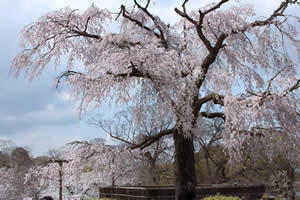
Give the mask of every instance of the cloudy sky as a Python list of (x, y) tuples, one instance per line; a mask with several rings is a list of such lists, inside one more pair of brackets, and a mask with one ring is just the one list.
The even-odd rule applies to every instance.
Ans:
[[(109, 139), (102, 131), (87, 124), (86, 120), (88, 116), (84, 116), (80, 121), (77, 108), (78, 102), (70, 99), (67, 90), (59, 89), (55, 88), (53, 82), (62, 69), (56, 71), (49, 66), (49, 69), (44, 72), (40, 78), (30, 81), (21, 76), (16, 79), (10, 72), (11, 62), (13, 58), (19, 50), (18, 45), (22, 27), (35, 20), (40, 16), (47, 12), (53, 11), (66, 6), (83, 10), (93, 3), (100, 7), (105, 7), (117, 12), (121, 2), (130, 2), (129, 0), (125, 1), (117, 0), (0, 0), (0, 64), (0, 139), (7, 139), (11, 140), (19, 146), (26, 146), (31, 148), (34, 155), (39, 155), (73, 140), (89, 140), (96, 137), (103, 137)], [(159, 12), (161, 17), (171, 23), (176, 20), (176, 16), (173, 10), (176, 5), (180, 5), (183, 1), (175, 0), (162, 0), (157, 3), (155, 12)], [(261, 16), (265, 13), (270, 13), (280, 0), (252, 0), (259, 3), (258, 12)], [(190, 7), (197, 7), (206, 1), (191, 0)], [(96, 111), (105, 114), (110, 113), (110, 107), (104, 106)]]

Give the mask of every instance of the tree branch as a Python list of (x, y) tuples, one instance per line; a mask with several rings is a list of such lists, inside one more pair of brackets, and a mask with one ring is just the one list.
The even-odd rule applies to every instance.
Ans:
[[(249, 95), (257, 96), (262, 98), (266, 98), (265, 97), (273, 95), (271, 92), (271, 85), (274, 80), (281, 72), (280, 70), (279, 72), (274, 75), (268, 82), (268, 83), (267, 87), (265, 91), (261, 93), (256, 93), (252, 91), (247, 90), (247, 93), (251, 94)], [(300, 86), (300, 79), (297, 79), (295, 83), (289, 88), (288, 88), (282, 92), (282, 94), (280, 96), (281, 98), (286, 96), (291, 92), (299, 88)]]
[[(131, 72), (125, 73), (119, 73), (115, 74), (109, 71), (106, 72), (106, 75), (110, 75), (114, 77), (116, 80), (116, 81), (120, 82), (124, 79), (128, 77), (145, 78), (146, 78), (149, 80), (153, 81), (152, 77), (147, 73), (146, 74), (142, 72), (136, 68), (136, 64), (135, 66), (131, 60), (131, 65), (127, 68), (131, 68), (132, 69)], [(56, 89), (58, 86), (62, 78), (68, 78), (69, 76), (78, 75), (84, 76), (87, 75), (81, 72), (77, 72), (72, 70), (68, 70), (64, 72), (56, 78)], [(89, 78), (88, 81), (101, 81), (101, 77), (96, 77), (98, 78)]]
[(205, 112), (200, 112), (200, 115), (203, 117), (212, 119), (213, 118), (222, 118), (225, 122), (225, 117), (224, 113), (220, 112), (209, 113)]
[(288, 93), (289, 93), (299, 88), (300, 86), (300, 79), (298, 79), (293, 86), (285, 90), (281, 95), (281, 97), (284, 97), (288, 95)]
[(160, 34), (160, 39), (165, 42), (166, 42), (163, 30), (161, 26), (157, 23), (157, 20), (147, 9), (150, 3), (150, 0), (147, 0), (147, 3), (145, 7), (143, 7), (135, 0), (134, 1), (135, 5), (137, 5), (137, 7), (143, 11), (146, 15), (150, 17), (153, 22), (156, 26)]
[(101, 127), (104, 131), (110, 135), (110, 137), (111, 137), (122, 142), (131, 146), (134, 146), (135, 144), (131, 142), (129, 142), (129, 141), (117, 136), (113, 135), (111, 131), (107, 130), (104, 126), (101, 126)]
[[(215, 48), (211, 45), (210, 41), (207, 39), (202, 30), (203, 26), (204, 17), (208, 14), (219, 8), (224, 4), (230, 0), (222, 0), (217, 4), (211, 8), (203, 12), (199, 9), (199, 20), (197, 21), (195, 20), (187, 14), (186, 8), (185, 6), (188, 1), (189, 0), (185, 0), (183, 4), (182, 3), (183, 11), (178, 10), (180, 9), (175, 8), (175, 12), (182, 17), (186, 19), (196, 27), (197, 33), (199, 37), (205, 46), (211, 53), (215, 51), (216, 51), (217, 44), (215, 47)], [(226, 37), (225, 34), (219, 38), (218, 41), (222, 43), (227, 36)], [(225, 37), (223, 40), (222, 38), (225, 36)]]
[(145, 140), (142, 142), (131, 147), (130, 148), (130, 149), (134, 149), (138, 148), (143, 149), (149, 146), (162, 137), (166, 136), (167, 135), (173, 134), (173, 133), (175, 129), (176, 128), (174, 128), (170, 129), (164, 130), (156, 134), (151, 136), (147, 136)]
[(221, 95), (215, 93), (211, 93), (209, 94), (204, 97), (200, 99), (199, 100), (200, 105), (204, 105), (203, 104), (208, 102), (212, 100), (215, 103), (213, 104), (218, 104), (224, 106), (224, 97), (225, 96)]
[(145, 25), (141, 22), (136, 19), (133, 18), (128, 15), (127, 13), (124, 5), (121, 5), (120, 10), (121, 8), (120, 13), (122, 13), (122, 16), (132, 22), (139, 26), (141, 28), (145, 30), (154, 34), (155, 36), (156, 37), (160, 39), (161, 39), (160, 34), (153, 32), (152, 29)]
[(279, 7), (274, 11), (270, 17), (265, 20), (257, 20), (253, 22), (248, 25), (236, 30), (232, 30), (232, 33), (235, 34), (239, 33), (244, 32), (250, 28), (253, 28), (258, 26), (262, 26), (270, 24), (275, 24), (277, 23), (272, 21), (277, 17), (282, 16), (284, 16), (284, 12), (288, 6), (288, 4), (293, 4), (294, 2), (290, 0), (285, 0), (285, 1), (281, 3)]
[(207, 10), (203, 12), (202, 11), (203, 15), (209, 14), (208, 13), (212, 12), (217, 9), (221, 7), (221, 6), (229, 1), (230, 0), (221, 0), (219, 3)]

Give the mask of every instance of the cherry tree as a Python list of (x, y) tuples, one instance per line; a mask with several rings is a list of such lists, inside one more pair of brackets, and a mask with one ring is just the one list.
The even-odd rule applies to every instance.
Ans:
[[(173, 10), (181, 18), (176, 24), (167, 24), (161, 18), (151, 11), (153, 5), (151, 0), (141, 1), (133, 0), (133, 6), (121, 5), (120, 10), (117, 14), (106, 9), (101, 9), (93, 5), (84, 12), (73, 10), (69, 7), (44, 15), (35, 22), (26, 26), (22, 31), (21, 52), (14, 58), (12, 68), (17, 75), (23, 72), (31, 79), (40, 75), (50, 62), (61, 66), (60, 60), (67, 61), (63, 72), (57, 77), (57, 83), (64, 81), (64, 85), (70, 85), (74, 96), (82, 99), (82, 112), (91, 105), (98, 106), (109, 100), (121, 105), (136, 104), (141, 107), (151, 103), (156, 103), (162, 116), (171, 114), (175, 120), (173, 127), (160, 131), (134, 147), (143, 149), (160, 138), (169, 135), (173, 135), (176, 157), (176, 199), (193, 199), (195, 195), (196, 175), (195, 177), (193, 139), (199, 118), (225, 118), (225, 145), (232, 161), (241, 159), (242, 142), (252, 134), (243, 134), (255, 127), (274, 128), (280, 126), (287, 138), (299, 137), (299, 81), (298, 73), (300, 52), (299, 37), (299, 17), (292, 16), (290, 12), (297, 0), (282, 0), (274, 10), (265, 17), (257, 17), (255, 13), (255, 5), (242, 4), (237, 1), (220, 0), (195, 10), (187, 10), (188, 0), (183, 1), (181, 6)], [(111, 30), (112, 24), (117, 24), (119, 28)], [(265, 137), (269, 137), (267, 131)]]
[(12, 195), (15, 194), (12, 192), (11, 177), (15, 176), (14, 175), (15, 170), (11, 168), (1, 167), (0, 170), (0, 176), (1, 180), (0, 187), (0, 199), (9, 199), (16, 196)]
[(88, 193), (93, 193), (92, 189), (99, 186), (120, 185), (131, 185), (139, 183), (140, 179), (143, 154), (139, 150), (131, 151), (123, 147), (112, 146), (101, 144), (93, 144), (86, 142), (75, 141), (68, 144), (60, 153), (60, 157), (55, 159), (50, 159), (46, 165), (31, 167), (26, 175), (26, 184), (34, 187), (40, 192), (39, 195), (44, 194), (46, 195), (57, 196), (63, 197), (65, 195), (70, 195), (79, 194), (83, 197), (88, 197)]
[[(248, 158), (248, 164), (254, 168), (256, 163), (261, 163), (264, 167), (264, 169), (269, 169), (270, 173), (269, 179), (269, 183), (273, 188), (276, 193), (280, 195), (284, 195), (287, 199), (291, 200), (295, 200), (295, 187), (294, 187), (296, 179), (297, 169), (300, 165), (300, 152), (299, 148), (300, 142), (299, 135), (295, 135), (294, 138), (288, 137), (283, 133), (281, 128), (274, 129), (254, 128), (247, 133), (256, 135), (255, 137), (248, 141), (244, 143), (243, 156)], [(265, 132), (272, 132), (266, 137), (264, 136), (268, 134)], [(261, 156), (254, 156), (258, 154)], [(293, 141), (288, 141), (292, 139)]]
[[(93, 174), (94, 179), (89, 178), (89, 181), (92, 181), (93, 184), (104, 185), (109, 185), (113, 186), (118, 185), (129, 185), (137, 184), (141, 181), (139, 177), (141, 175), (139, 172), (142, 168), (143, 153), (138, 150), (130, 151), (125, 147), (119, 146), (115, 146), (100, 144), (92, 144), (84, 142), (75, 141), (71, 143), (73, 149), (67, 157), (71, 160), (65, 167), (66, 173), (70, 174), (75, 179), (80, 179), (84, 171), (85, 172), (90, 172), (90, 174)], [(91, 184), (85, 184), (90, 186)]]

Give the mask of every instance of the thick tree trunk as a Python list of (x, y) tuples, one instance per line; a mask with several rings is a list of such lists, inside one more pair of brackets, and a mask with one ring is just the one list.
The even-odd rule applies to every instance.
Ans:
[(193, 140), (192, 138), (188, 138), (183, 135), (181, 129), (177, 129), (173, 135), (175, 147), (176, 158), (175, 163), (176, 185), (176, 200), (193, 200), (196, 196), (195, 188), (196, 184), (195, 164), (194, 151)]

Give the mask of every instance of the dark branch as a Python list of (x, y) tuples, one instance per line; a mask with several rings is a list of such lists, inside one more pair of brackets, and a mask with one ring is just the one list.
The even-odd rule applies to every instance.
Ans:
[(224, 4), (230, 0), (221, 0), (219, 3), (207, 10), (203, 12), (202, 11), (203, 15), (207, 15), (208, 13), (212, 12), (217, 9), (219, 8)]
[(243, 27), (243, 28), (235, 30), (232, 30), (232, 33), (235, 34), (239, 33), (244, 32), (249, 29), (252, 28), (259, 26), (264, 26), (270, 24), (275, 24), (278, 22), (273, 21), (276, 17), (280, 17), (284, 16), (284, 12), (288, 6), (288, 4), (293, 4), (294, 2), (289, 0), (285, 0), (285, 1), (281, 3), (279, 7), (273, 12), (271, 16), (264, 20), (257, 20), (253, 22), (249, 25)]
[(219, 95), (215, 93), (211, 93), (209, 94), (204, 97), (200, 99), (199, 100), (200, 105), (204, 105), (202, 104), (206, 103), (210, 101), (213, 101), (214, 104), (218, 104), (222, 106), (224, 106), (224, 97), (223, 95)]
[(287, 89), (282, 93), (281, 97), (285, 97), (286, 96), (291, 92), (299, 88), (300, 86), (300, 79), (298, 79), (295, 84), (291, 87)]
[[(152, 77), (148, 73), (144, 73), (138, 69), (136, 68), (136, 64), (135, 66), (131, 60), (131, 65), (127, 68), (131, 68), (131, 72), (125, 73), (119, 73), (115, 74), (109, 71), (106, 72), (106, 75), (109, 75), (114, 77), (117, 82), (121, 82), (122, 81), (126, 78), (131, 77), (141, 78), (145, 78), (149, 80), (153, 81)], [(72, 70), (68, 70), (64, 72), (56, 78), (56, 89), (60, 83), (62, 78), (68, 78), (69, 76), (78, 75), (83, 76), (87, 75), (81, 72), (77, 72)], [(97, 77), (95, 78), (90, 78), (86, 81), (101, 81), (101, 77)]]
[(127, 140), (112, 134), (113, 133), (105, 128), (106, 127), (101, 126), (101, 127), (104, 131), (110, 135), (110, 137), (111, 137), (122, 142), (131, 146), (134, 146), (135, 144), (131, 142), (130, 142)]
[[(187, 6), (185, 6), (188, 1), (189, 0), (185, 0), (183, 4), (182, 3), (183, 11), (178, 10), (180, 9), (175, 8), (175, 12), (179, 15), (187, 20), (194, 25), (195, 25), (197, 32), (198, 35), (201, 40), (205, 46), (209, 51), (209, 52), (213, 52), (217, 49), (213, 47), (209, 40), (207, 39), (202, 30), (203, 26), (204, 17), (211, 12), (219, 8), (224, 4), (230, 0), (222, 0), (217, 4), (211, 8), (203, 12), (200, 9), (199, 12), (199, 20), (197, 21), (195, 20), (187, 14), (186, 7)], [(218, 41), (222, 41), (223, 42), (225, 40), (220, 37)], [(214, 46), (216, 47), (218, 45)]]
[(130, 147), (130, 149), (134, 149), (138, 148), (143, 149), (149, 146), (162, 137), (163, 137), (167, 135), (173, 134), (173, 133), (175, 129), (173, 127), (172, 129), (164, 130), (156, 134), (151, 136), (147, 136), (145, 140), (144, 141), (140, 143)]
[(134, 23), (140, 27), (141, 28), (149, 32), (152, 32), (157, 38), (161, 39), (160, 35), (157, 33), (153, 32), (153, 30), (147, 26), (145, 25), (141, 22), (136, 19), (133, 18), (128, 15), (124, 5), (121, 5), (121, 9), (120, 7), (121, 11), (119, 12), (121, 12), (123, 17)]
[(205, 112), (200, 112), (200, 115), (203, 117), (212, 119), (213, 118), (222, 118), (225, 122), (225, 117), (224, 113), (220, 112), (209, 113)]
[(147, 0), (147, 3), (145, 7), (143, 7), (135, 0), (134, 1), (135, 5), (137, 5), (137, 7), (143, 11), (149, 18), (150, 16), (150, 18), (156, 26), (160, 34), (160, 37), (159, 37), (162, 41), (166, 42), (165, 40), (164, 33), (162, 27), (158, 24), (157, 23), (155, 18), (147, 9), (148, 5), (149, 7), (150, 1), (151, 0)]

